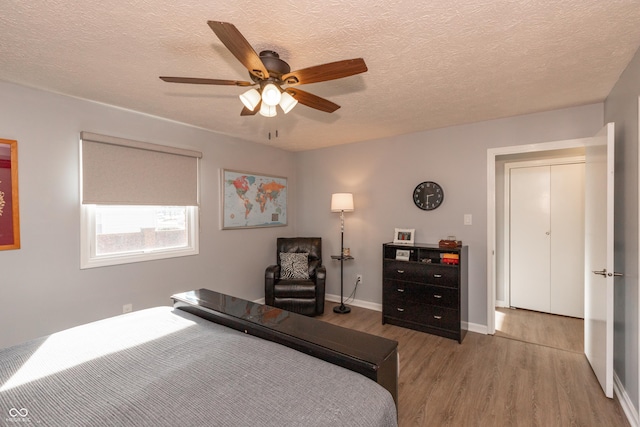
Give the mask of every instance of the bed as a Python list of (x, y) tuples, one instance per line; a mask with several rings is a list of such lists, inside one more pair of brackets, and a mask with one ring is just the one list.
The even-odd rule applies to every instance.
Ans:
[(29, 422), (37, 425), (144, 426), (318, 426), (337, 425), (360, 426), (397, 426), (395, 399), (388, 389), (361, 374), (280, 343), (254, 336), (247, 331), (217, 323), (178, 307), (156, 307), (91, 323), (0, 350), (0, 422)]

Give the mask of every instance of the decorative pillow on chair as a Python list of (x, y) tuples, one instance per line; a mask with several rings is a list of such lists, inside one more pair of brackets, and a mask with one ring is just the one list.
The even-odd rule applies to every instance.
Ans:
[(283, 279), (309, 279), (309, 275), (308, 270), (309, 266), (308, 259), (309, 253), (288, 253), (280, 252), (280, 264), (281, 268), (280, 277)]

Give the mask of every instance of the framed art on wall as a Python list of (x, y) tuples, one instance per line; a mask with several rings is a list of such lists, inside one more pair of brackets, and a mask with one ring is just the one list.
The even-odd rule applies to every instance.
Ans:
[(11, 140), (0, 139), (0, 250), (19, 249), (20, 243), (19, 209), (18, 190), (18, 176), (17, 141)]
[(264, 227), (283, 226), (287, 225), (287, 194), (288, 186), (286, 177), (273, 176), (247, 172), (222, 169), (221, 174), (221, 229), (234, 229)]

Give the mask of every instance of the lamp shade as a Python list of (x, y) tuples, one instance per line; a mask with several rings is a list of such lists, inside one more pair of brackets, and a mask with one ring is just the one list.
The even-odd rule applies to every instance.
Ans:
[(295, 98), (288, 93), (284, 91), (281, 95), (281, 100), (279, 104), (285, 114), (292, 110), (293, 108), (298, 102)]
[(268, 83), (263, 87), (262, 92), (262, 99), (263, 103), (265, 103), (270, 106), (274, 106), (278, 105), (281, 99), (281, 91), (276, 85), (272, 83)]
[(267, 104), (264, 102), (262, 102), (259, 112), (262, 116), (269, 117), (273, 117), (277, 115), (276, 107), (275, 106), (271, 106)]
[(244, 93), (239, 96), (242, 102), (249, 110), (253, 111), (259, 103), (261, 99), (260, 93), (255, 89), (251, 89)]
[(353, 193), (333, 193), (331, 201), (331, 212), (339, 212), (343, 211), (346, 212), (350, 212), (354, 211)]

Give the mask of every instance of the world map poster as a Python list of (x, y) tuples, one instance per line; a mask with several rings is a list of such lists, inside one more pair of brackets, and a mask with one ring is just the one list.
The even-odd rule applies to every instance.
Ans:
[(222, 170), (222, 209), (223, 213), (222, 224), (223, 229), (281, 226), (287, 225), (287, 179), (283, 177), (270, 176), (231, 170)]

